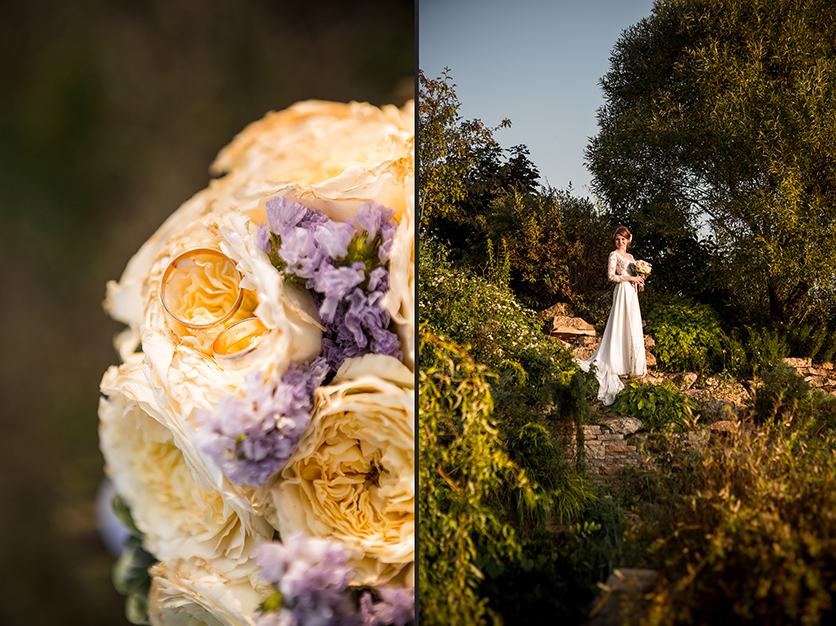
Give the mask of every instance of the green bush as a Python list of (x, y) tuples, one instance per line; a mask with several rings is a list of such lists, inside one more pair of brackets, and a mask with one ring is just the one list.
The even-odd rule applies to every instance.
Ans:
[(460, 344), (470, 346), (470, 354), (474, 359), (500, 374), (506, 371), (521, 386), (528, 386), (535, 389), (547, 381), (558, 380), (567, 384), (578, 368), (571, 353), (556, 342), (545, 337), (542, 331), (542, 323), (533, 312), (521, 306), (508, 288), (494, 284), (466, 268), (451, 267), (445, 250), (439, 243), (424, 239), (421, 243), (419, 309), (419, 321), (430, 325), (434, 332), (443, 335)]
[(716, 367), (717, 359), (722, 350), (722, 339), (724, 335), (716, 314), (709, 306), (695, 302), (691, 299), (677, 296), (667, 296), (658, 299), (646, 316), (645, 332), (653, 337), (656, 344), (654, 350), (659, 368), (664, 371), (693, 371), (704, 372)]
[(644, 615), (640, 623), (657, 625), (741, 623), (754, 624), (809, 624), (832, 623), (836, 617), (832, 593), (836, 585), (836, 498), (836, 440), (830, 432), (812, 438), (806, 431), (785, 428), (781, 422), (770, 422), (759, 428), (742, 428), (725, 434), (722, 439), (712, 439), (700, 456), (683, 456), (678, 473), (669, 480), (675, 506), (645, 529), (654, 546), (641, 565), (661, 571), (653, 591), (635, 601), (643, 605)]
[(689, 398), (680, 392), (670, 383), (655, 385), (638, 381), (631, 381), (616, 397), (614, 403), (610, 406), (610, 411), (618, 415), (633, 417), (640, 419), (648, 431), (677, 431), (685, 428), (692, 416), (693, 407)]
[(817, 363), (832, 361), (836, 352), (836, 329), (831, 330), (830, 325), (822, 320), (790, 326), (777, 325), (761, 327), (749, 326), (734, 330), (724, 337), (722, 346), (723, 364), (730, 373), (741, 376), (751, 376), (763, 370), (772, 370), (787, 357), (808, 358)]
[(558, 624), (578, 624), (587, 617), (589, 604), (598, 593), (597, 583), (603, 583), (613, 568), (620, 565), (624, 527), (623, 513), (611, 498), (605, 497), (593, 501), (587, 506), (578, 522), (565, 528), (541, 527), (534, 529), (521, 540), (522, 549), (520, 558), (500, 564), (491, 564), (481, 559), (487, 576), (482, 584), (482, 592), (492, 598), (492, 605), (504, 617), (507, 624), (518, 624), (524, 619), (535, 623)]
[[(534, 510), (529, 509), (525, 498), (514, 497), (511, 503), (517, 510), (519, 522), (523, 530), (527, 532), (533, 527), (546, 525), (552, 523), (564, 524), (578, 518), (593, 495), (594, 489), (589, 481), (571, 469), (562, 450), (555, 446), (552, 435), (544, 425), (533, 421), (525, 424), (511, 440), (508, 447), (512, 459), (521, 467), (525, 469), (529, 481), (548, 502), (547, 508), (540, 505)], [(500, 501), (499, 506), (507, 504)]]
[(420, 345), (419, 402), (419, 550), (420, 620), (428, 624), (485, 624), (493, 615), (487, 600), (477, 593), (478, 582), (482, 575), (474, 564), (477, 544), (487, 546), (487, 556), (497, 563), (520, 554), (520, 546), (513, 528), (506, 523), (504, 511), (494, 506), (499, 492), (513, 491), (528, 499), (531, 509), (537, 506), (537, 498), (523, 471), (507, 456), (493, 417), (493, 406), (484, 367), (477, 364), (457, 345), (434, 336), (422, 328)]
[(757, 423), (776, 422), (784, 423), (788, 427), (812, 429), (815, 434), (826, 428), (833, 429), (836, 425), (836, 397), (811, 387), (793, 368), (781, 362), (776, 368), (762, 373), (763, 384), (757, 388), (753, 405), (753, 418)]
[(521, 301), (538, 310), (546, 309), (557, 301), (571, 301), (575, 305), (578, 298), (589, 298), (606, 287), (606, 256), (610, 249), (612, 230), (607, 220), (588, 199), (573, 197), (570, 193), (546, 188), (539, 193), (528, 193), (518, 190), (505, 191), (492, 201), (484, 222), (484, 230), (489, 240), (506, 242), (510, 263), (511, 286)]

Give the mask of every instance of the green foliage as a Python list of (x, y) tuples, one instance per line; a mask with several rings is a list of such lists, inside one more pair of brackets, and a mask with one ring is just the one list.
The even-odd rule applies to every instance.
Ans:
[(470, 353), (475, 360), (500, 373), (507, 372), (509, 385), (514, 380), (519, 387), (519, 366), (525, 373), (527, 384), (532, 388), (540, 388), (545, 382), (557, 379), (566, 385), (577, 368), (571, 354), (559, 344), (546, 338), (541, 331), (542, 324), (532, 312), (522, 307), (507, 287), (494, 284), (466, 269), (452, 267), (447, 260), (445, 249), (435, 242), (423, 240), (421, 246), (419, 309), (419, 320), (429, 324), (436, 333), (442, 334), (461, 344), (470, 346)]
[(832, 263), (836, 250), (836, 37), (836, 16), (825, 0), (683, 0), (655, 3), (651, 15), (623, 32), (612, 52), (610, 69), (602, 81), (606, 102), (599, 112), (599, 134), (590, 141), (586, 154), (595, 189), (621, 221), (670, 237), (692, 237), (705, 220), (714, 233), (722, 261), (714, 267), (718, 279), (754, 320), (766, 313), (771, 319), (788, 323), (801, 321), (817, 300), (836, 289)]
[(836, 509), (836, 439), (828, 432), (812, 438), (808, 429), (787, 429), (784, 424), (774, 420), (757, 429), (741, 428), (709, 443), (701, 456), (682, 457), (680, 471), (668, 481), (675, 505), (647, 527), (646, 534), (653, 539), (654, 548), (643, 565), (660, 569), (660, 578), (649, 596), (636, 599), (646, 610), (640, 624), (782, 623), (787, 624), (831, 623), (836, 615), (831, 591), (836, 585), (836, 517), (830, 513)]
[(582, 557), (574, 552), (580, 542), (594, 544), (595, 538), (601, 531), (600, 526), (581, 523), (577, 530), (571, 532), (543, 527), (538, 528), (521, 539), (522, 557), (494, 567), (484, 567), (487, 575), (481, 586), (481, 592), (492, 599), (492, 604), (507, 624), (517, 624), (526, 619), (536, 623), (555, 623), (578, 624), (586, 617), (588, 603), (592, 601), (598, 591), (589, 568), (577, 567)]
[(510, 277), (510, 259), (507, 244), (504, 237), (501, 242), (501, 250), (497, 250), (498, 258), (494, 253), (493, 243), (491, 239), (487, 240), (488, 263), (486, 271), (486, 276), (489, 281), (496, 285), (508, 287)]
[(498, 491), (511, 488), (529, 500), (529, 507), (535, 507), (537, 498), (524, 472), (505, 453), (493, 415), (493, 405), (484, 367), (476, 364), (461, 347), (432, 335), (425, 328), (421, 331), (419, 389), (419, 554), (420, 620), (427, 624), (484, 624), (493, 616), (486, 599), (478, 597), (477, 586), (482, 574), (476, 567), (477, 542), (488, 558), (498, 562), (520, 554), (520, 546), (513, 528), (505, 522), (503, 511), (492, 506)]
[(793, 325), (786, 328), (790, 356), (801, 358), (810, 358), (814, 363), (832, 362), (836, 353), (836, 326), (831, 322), (826, 321), (811, 322)]
[(487, 238), (506, 242), (510, 259), (511, 286), (520, 299), (533, 308), (543, 310), (558, 301), (576, 302), (581, 298), (588, 297), (606, 288), (605, 260), (611, 245), (611, 228), (589, 200), (573, 197), (567, 192), (548, 189), (536, 194), (516, 189), (499, 194), (492, 202), (483, 224)]
[(799, 427), (811, 429), (817, 432), (826, 428), (833, 429), (836, 425), (836, 397), (811, 387), (793, 368), (780, 362), (773, 370), (763, 372), (762, 377), (763, 384), (757, 389), (753, 406), (753, 418), (757, 423), (780, 422), (787, 427)]
[(692, 408), (690, 399), (675, 388), (671, 382), (660, 385), (654, 385), (636, 380), (629, 383), (616, 397), (610, 411), (618, 415), (633, 417), (642, 420), (646, 429), (652, 431), (660, 431), (683, 430), (692, 418)]
[(443, 217), (457, 217), (457, 203), (466, 197), (468, 172), (476, 165), (479, 150), (497, 147), (492, 133), (499, 128), (510, 126), (510, 121), (506, 119), (495, 129), (487, 127), (479, 120), (462, 120), (459, 114), (460, 104), (448, 68), (444, 69), (442, 76), (436, 79), (429, 79), (419, 69), (418, 152), (418, 177), (420, 181), (418, 204), (418, 221), (419, 231), (425, 231), (429, 221)]
[(771, 370), (777, 366), (789, 355), (790, 351), (785, 332), (778, 328), (760, 328), (747, 326), (740, 330), (734, 330), (722, 337), (722, 347), (723, 365), (726, 371), (734, 375), (742, 377), (751, 377), (764, 370)]
[(127, 620), (133, 624), (140, 625), (150, 624), (148, 608), (148, 597), (152, 580), (149, 569), (159, 561), (143, 547), (143, 534), (137, 528), (127, 504), (117, 494), (112, 501), (112, 507), (115, 515), (130, 534), (118, 559), (114, 565), (112, 575), (113, 584), (118, 593), (126, 596), (125, 613)]
[(519, 623), (523, 618), (538, 623), (580, 623), (587, 615), (587, 606), (599, 592), (596, 583), (603, 582), (614, 567), (620, 564), (624, 524), (622, 511), (609, 497), (591, 500), (577, 523), (560, 529), (540, 526), (521, 539), (522, 550), (520, 558), (492, 567), (484, 567), (488, 574), (481, 587), (484, 594), (496, 599), (492, 604), (509, 625)]
[(526, 530), (556, 522), (566, 524), (578, 517), (593, 496), (593, 489), (590, 483), (569, 468), (562, 450), (555, 446), (552, 435), (544, 425), (532, 421), (525, 424), (511, 440), (508, 447), (509, 454), (520, 467), (524, 468), (529, 479), (548, 504), (547, 509), (538, 500), (536, 509), (529, 509), (526, 498), (515, 498), (512, 504), (516, 507), (520, 524)]
[(716, 314), (709, 306), (697, 303), (688, 298), (670, 296), (659, 300), (646, 316), (645, 331), (653, 337), (656, 343), (654, 350), (659, 368), (665, 371), (707, 371), (711, 366), (713, 360), (721, 349), (723, 333)]

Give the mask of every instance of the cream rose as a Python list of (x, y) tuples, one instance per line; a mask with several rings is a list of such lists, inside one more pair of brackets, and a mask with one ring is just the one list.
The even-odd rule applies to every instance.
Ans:
[(411, 153), (414, 130), (414, 103), (410, 102), (401, 109), (390, 105), (380, 108), (364, 103), (353, 102), (348, 104), (319, 101), (298, 102), (284, 111), (268, 113), (263, 119), (249, 125), (226, 147), (219, 154), (211, 169), (214, 174), (241, 172), (251, 180), (291, 181), (304, 185), (317, 184), (337, 176), (350, 167), (372, 167), (379, 163), (395, 161)]
[[(268, 197), (286, 195), (312, 208), (319, 208), (334, 219), (346, 220), (367, 200), (376, 200), (395, 209), (400, 222), (413, 195), (414, 105), (411, 101), (401, 109), (391, 106), (379, 108), (366, 104), (310, 101), (299, 103), (281, 113), (271, 113), (249, 126), (221, 151), (212, 167), (213, 173), (226, 175), (210, 182), (208, 187), (183, 204), (145, 243), (129, 262), (120, 280), (108, 282), (105, 307), (112, 317), (129, 326), (117, 339), (116, 346), (123, 358), (139, 345), (148, 292), (146, 281), (152, 266), (172, 239), (182, 235), (210, 216), (221, 217), (234, 210), (258, 221), (266, 221), (264, 205)], [(201, 236), (191, 242), (200, 243)]]
[(154, 626), (254, 626), (253, 615), (262, 598), (248, 581), (231, 582), (223, 577), (211, 573), (191, 562), (179, 562), (173, 567), (165, 563), (160, 563), (151, 568), (152, 582), (149, 594), (149, 619)]
[(106, 470), (117, 491), (129, 507), (137, 527), (143, 532), (145, 548), (159, 559), (166, 561), (193, 559), (203, 564), (206, 569), (236, 579), (251, 575), (254, 570), (251, 551), (259, 541), (272, 538), (274, 531), (264, 518), (249, 513), (245, 508), (233, 506), (234, 499), (224, 498), (219, 491), (205, 488), (196, 480), (197, 466), (210, 464), (189, 438), (169, 429), (163, 412), (144, 379), (140, 354), (118, 368), (110, 367), (102, 383), (103, 398), (100, 403), (100, 446), (106, 461)]
[(273, 501), (265, 513), (284, 537), (300, 532), (310, 536), (329, 537), (342, 541), (353, 553), (357, 584), (381, 585), (400, 575), (408, 581), (414, 556), (414, 379), (411, 371), (393, 357), (371, 355), (346, 362), (332, 385), (318, 389), (312, 422), (271, 492)]

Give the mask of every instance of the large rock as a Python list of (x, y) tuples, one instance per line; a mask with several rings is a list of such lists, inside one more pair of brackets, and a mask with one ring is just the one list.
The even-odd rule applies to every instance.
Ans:
[(552, 320), (550, 328), (547, 324), (547, 333), (551, 336), (557, 336), (563, 339), (576, 339), (580, 337), (595, 337), (597, 334), (593, 326), (588, 323), (581, 318), (564, 316), (555, 316)]
[(788, 357), (783, 359), (783, 362), (788, 365), (795, 368), (808, 368), (812, 366), (811, 358), (792, 358)]
[(683, 391), (691, 388), (698, 378), (698, 374), (691, 372), (687, 372), (678, 374), (673, 377), (672, 382)]
[(610, 428), (613, 432), (625, 435), (629, 435), (643, 429), (643, 422), (637, 418), (629, 417), (605, 417), (600, 419), (600, 421)]

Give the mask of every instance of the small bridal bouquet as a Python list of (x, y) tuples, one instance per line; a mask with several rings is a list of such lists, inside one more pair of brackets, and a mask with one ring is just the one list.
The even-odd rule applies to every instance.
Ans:
[[(645, 278), (651, 274), (652, 269), (652, 265), (648, 262), (644, 260), (637, 260), (633, 266), (633, 274), (637, 276), (641, 276)], [(644, 291), (644, 286), (639, 284), (639, 291)]]
[(133, 624), (250, 626), (328, 624), (403, 625), (414, 623), (414, 401), (414, 104), (402, 108), (307, 101), (251, 124), (220, 152), (211, 170), (220, 176), (176, 211), (130, 260), (120, 280), (108, 283), (105, 309), (126, 327), (114, 341), (122, 363), (107, 370), (101, 384), (99, 443), (117, 496), (113, 508), (130, 534), (114, 573), (115, 585), (127, 596), (126, 613)]

